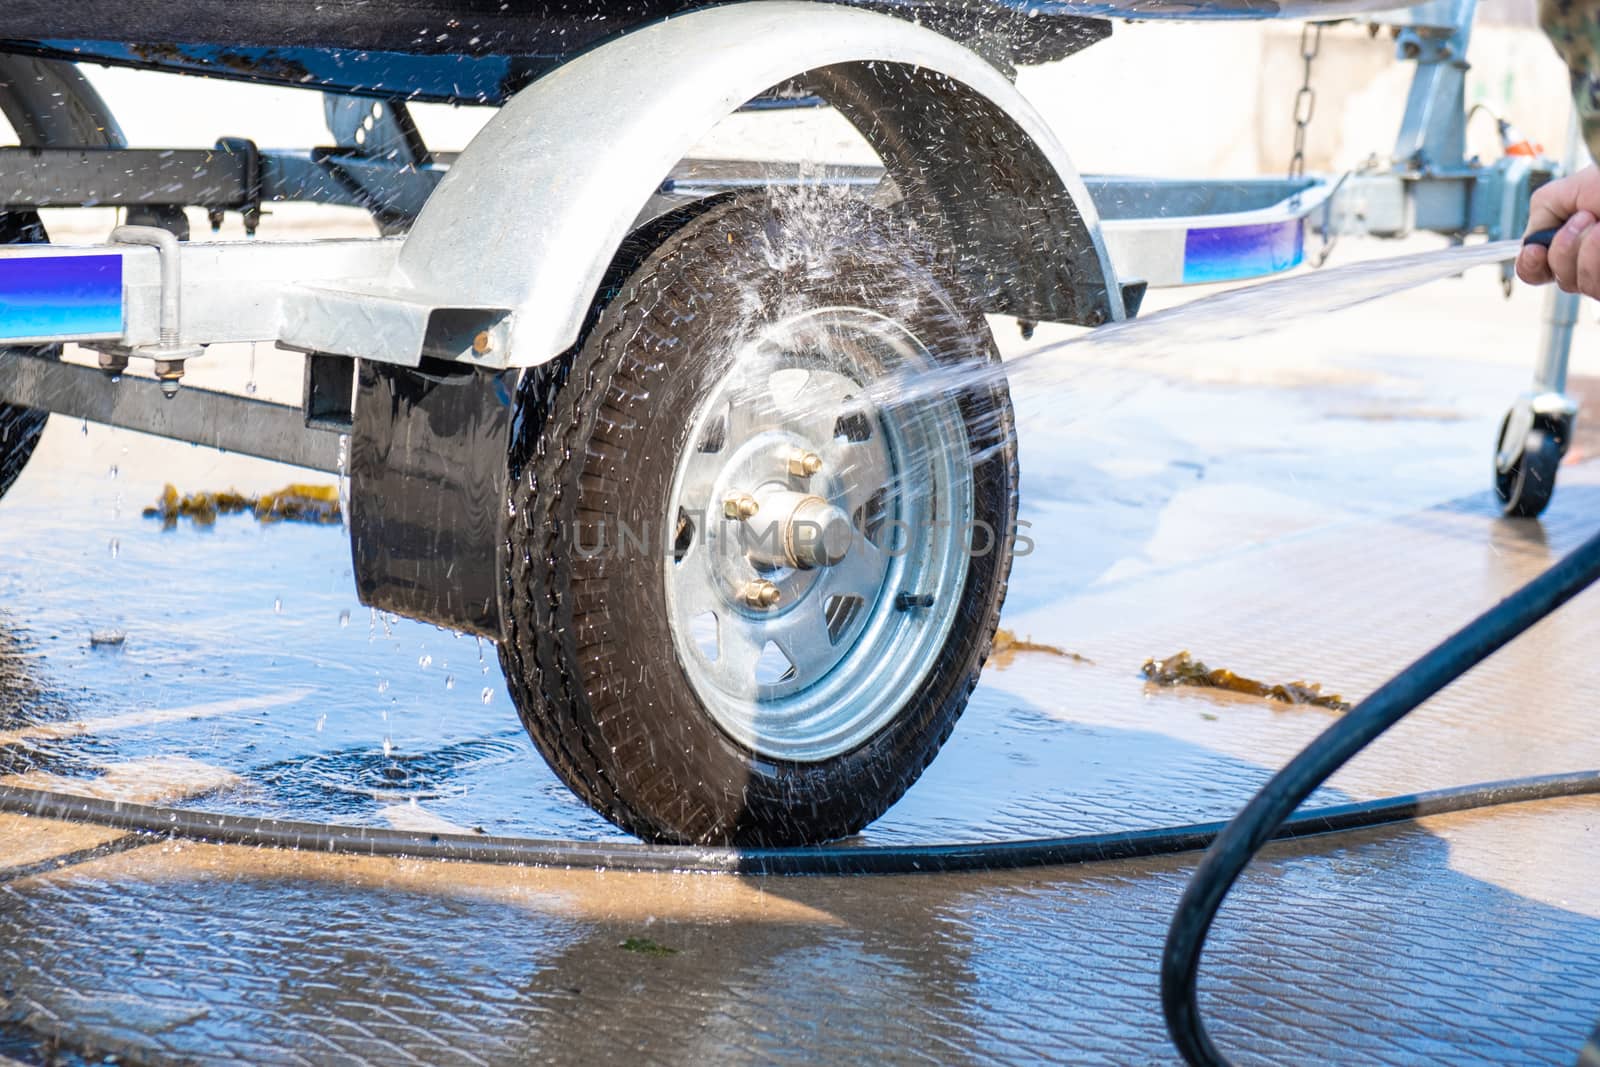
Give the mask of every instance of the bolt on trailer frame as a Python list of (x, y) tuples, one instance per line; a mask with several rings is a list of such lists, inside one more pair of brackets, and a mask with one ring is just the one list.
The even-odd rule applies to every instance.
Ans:
[[(1400, 56), (1417, 65), (1392, 166), (1343, 176), (1211, 181), (1079, 176), (1061, 144), (1010, 81), (1011, 63), (1061, 58), (1108, 35), (1110, 14), (1161, 17), (1162, 5), (1070, 7), (1042, 32), (1026, 17), (998, 35), (990, 25), (925, 27), (890, 14), (797, 0), (753, 0), (640, 22), (552, 61), (461, 54), (448, 79), (433, 55), (132, 45), (35, 35), (15, 40), (0, 13), (0, 105), (23, 144), (0, 150), (0, 218), (55, 207), (118, 206), (127, 217), (103, 245), (21, 244), (0, 247), (0, 406), (46, 411), (350, 476), (350, 531), (358, 590), (365, 604), (502, 641), (509, 625), (506, 575), (520, 552), (506, 534), (511, 450), (529, 381), (586, 342), (591, 310), (629, 241), (693, 228), (690, 219), (752, 191), (817, 182), (858, 190), (863, 200), (904, 204), (937, 227), (958, 282), (985, 312), (1093, 326), (1134, 315), (1145, 287), (1239, 281), (1301, 266), (1308, 232), (1510, 237), (1524, 229), (1529, 193), (1559, 169), (1550, 161), (1510, 155), (1487, 164), (1465, 158), (1464, 58), (1476, 0), (1448, 0), (1367, 18), (1394, 28)], [(68, 60), (76, 58), (322, 88), (333, 146), (280, 152), (230, 137), (205, 150), (128, 149), (109, 108)], [(685, 159), (689, 146), (732, 110), (798, 104), (837, 108), (880, 155), (882, 167), (799, 167)], [(1542, 508), (1576, 409), (1564, 395), (1567, 332), (1553, 328), (1532, 390), (1513, 407), (1497, 450), (1497, 480), (1509, 510)], [(384, 236), (363, 240), (190, 242), (184, 208), (240, 213), (253, 234), (265, 204), (286, 201), (347, 205), (370, 211)], [(212, 344), (263, 341), (305, 356), (303, 403), (292, 407), (183, 386), (187, 366)], [(792, 550), (760, 564), (724, 609), (756, 629), (852, 556)], [(791, 439), (774, 475), (789, 487), (761, 498), (741, 492), (736, 524), (766, 506), (788, 537), (797, 515), (843, 515), (808, 485), (832, 444)], [(502, 103), (480, 134), (454, 159), (432, 154), (409, 118), (404, 97), (451, 98)], [(891, 621), (828, 600), (831, 641), (939, 615), (932, 593), (881, 585)], [(1281, 12), (1311, 18), (1361, 15), (1361, 5), (1317, 0)], [(1171, 17), (1261, 17), (1261, 9), (1172, 5)], [(54, 346), (71, 341), (98, 354), (98, 367), (62, 361)], [(828, 744), (805, 742), (788, 749), (822, 761)], [(751, 689), (761, 700), (783, 691), (784, 678)], [(152, 365), (155, 380), (123, 373), (133, 363)], [(861, 343), (895, 346), (879, 332)]]

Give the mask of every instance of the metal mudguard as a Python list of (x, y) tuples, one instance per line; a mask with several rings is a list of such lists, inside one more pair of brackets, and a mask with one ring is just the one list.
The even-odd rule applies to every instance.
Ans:
[[(852, 120), (881, 155), (900, 193), (933, 224), (943, 224), (957, 264), (991, 309), (1044, 320), (1097, 324), (1125, 314), (1089, 195), (1052, 132), (999, 71), (959, 44), (899, 19), (831, 5), (764, 0), (699, 11), (642, 28), (576, 58), (521, 92), (491, 121), (457, 160), (416, 221), (389, 282), (350, 294), (322, 289), (317, 314), (304, 316), (296, 346), (400, 363), (479, 369), (451, 382), (401, 367), (362, 366), (357, 393), (351, 465), (355, 576), (366, 603), (496, 637), (495, 593), (510, 426), (510, 372), (548, 362), (575, 343), (604, 273), (643, 207), (675, 164), (724, 116), (771, 87), (801, 76)], [(453, 316), (467, 327), (441, 331), (440, 322)]]
[(884, 15), (826, 4), (759, 0), (697, 11), (637, 29), (573, 59), (516, 95), (462, 153), (420, 214), (390, 279), (357, 290), (321, 292), (322, 308), (286, 340), (300, 348), (413, 364), (423, 348), (429, 316), (455, 309), (505, 316), (487, 348), (432, 353), (489, 368), (530, 367), (552, 360), (574, 342), (602, 276), (637, 216), (675, 164), (724, 116), (774, 86), (801, 77), (851, 119), (881, 156), (898, 188), (930, 222), (944, 221), (955, 260), (990, 309), (1035, 319), (1092, 324), (1123, 318), (1123, 308), (1092, 203), (1054, 134), (1002, 73), (968, 49), (927, 29)]

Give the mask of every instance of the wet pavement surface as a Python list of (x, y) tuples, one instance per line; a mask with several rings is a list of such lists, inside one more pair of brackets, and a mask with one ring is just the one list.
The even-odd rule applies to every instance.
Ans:
[[(1159, 946), (1194, 857), (1010, 874), (828, 879), (553, 871), (163, 842), (97, 852), (116, 832), (0, 816), (0, 1056), (67, 1061), (442, 1062), (781, 1060), (1171, 1062), (1155, 992)], [(1198, 354), (1185, 371), (1085, 366), (1073, 396), (1020, 394), (1024, 504), (1035, 551), (1018, 562), (1003, 626), (1076, 656), (1024, 651), (991, 666), (942, 757), (862, 843), (975, 840), (1158, 826), (1227, 816), (1335, 714), (1218, 692), (1147, 687), (1139, 664), (1186, 648), (1208, 663), (1271, 681), (1307, 679), (1353, 700), (1587, 536), (1600, 516), (1600, 465), (1573, 463), (1542, 522), (1501, 521), (1485, 487), (1492, 435), (1531, 360), (1375, 341), (1376, 311), (1318, 334)], [(302, 472), (56, 419), (36, 460), (0, 508), (0, 773), (22, 783), (195, 808), (354, 824), (621, 841), (546, 769), (517, 725), (492, 646), (360, 607), (341, 529), (223, 518), (207, 530), (141, 518), (163, 485), (258, 492), (305, 478)], [(1270, 849), (1227, 903), (1205, 961), (1202, 996), (1219, 1042), (1242, 1062), (1569, 1062), (1600, 1010), (1600, 887), (1590, 829), (1598, 809), (1586, 799), (1521, 806)], [(1315, 803), (1600, 765), (1592, 724), (1598, 598), (1592, 592), (1432, 702), (1335, 778)]]

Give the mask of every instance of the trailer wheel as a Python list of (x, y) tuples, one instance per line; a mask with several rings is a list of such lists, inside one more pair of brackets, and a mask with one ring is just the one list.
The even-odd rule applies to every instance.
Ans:
[[(6, 494), (20, 475), (34, 451), (48, 419), (46, 412), (0, 403), (0, 498)], [(37, 215), (31, 212), (0, 212), (0, 244), (44, 242), (47, 238)]]
[[(990, 648), (1009, 573), (1015, 529), (1017, 470), (1011, 406), (988, 327), (947, 271), (938, 250), (899, 217), (854, 201), (784, 205), (743, 197), (692, 218), (602, 294), (607, 301), (552, 391), (549, 378), (525, 388), (511, 497), (502, 661), (519, 714), (549, 764), (581, 797), (618, 825), (648, 840), (786, 846), (851, 835), (879, 816), (917, 779), (956, 724)], [(905, 397), (884, 390), (891, 374), (915, 382), (948, 367), (991, 368)]]

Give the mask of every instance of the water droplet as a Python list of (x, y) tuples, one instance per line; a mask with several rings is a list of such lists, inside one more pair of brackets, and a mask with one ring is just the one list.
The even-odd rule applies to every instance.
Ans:
[(418, 664), (420, 668), (427, 669), (433, 662), (431, 655), (425, 654), (419, 657)]
[(393, 748), (392, 742), (390, 738), (386, 736), (383, 742), (383, 752), (386, 757), (390, 756), (392, 754)]
[(493, 696), (493, 689), (486, 687), (481, 691), (481, 702), (486, 705), (492, 702)]
[(114, 464), (109, 467), (108, 474), (108, 480), (116, 480), (120, 473), (118, 465)]
[(116, 538), (111, 538), (108, 545), (110, 557), (114, 559), (118, 558), (120, 554), (120, 539)]
[(282, 615), (282, 603), (281, 598), (275, 598), (274, 605), (274, 613)]
[(315, 723), (315, 731), (319, 733), (323, 732), (327, 717), (326, 713), (322, 713), (318, 717)]
[(351, 614), (349, 610), (345, 610), (340, 613), (339, 620), (339, 624), (341, 628), (346, 628), (349, 626), (351, 618)]
[(447, 690), (453, 690), (455, 686), (455, 679), (453, 675), (448, 675), (445, 684)]
[(350, 483), (348, 474), (349, 458), (349, 436), (341, 434), (339, 438), (337, 457), (338, 478), (337, 485), (342, 528), (348, 529), (348, 517), (351, 513)]

